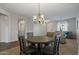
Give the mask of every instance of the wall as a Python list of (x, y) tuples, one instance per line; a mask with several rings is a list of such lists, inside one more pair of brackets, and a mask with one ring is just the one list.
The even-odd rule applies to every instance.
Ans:
[(10, 39), (8, 39), (8, 42), (14, 41), (18, 40), (18, 16), (13, 15), (9, 15), (8, 17), (9, 23), (9, 35)]
[(46, 25), (44, 24), (34, 24), (32, 20), (33, 19), (27, 19), (26, 22), (26, 38), (27, 36), (27, 32), (33, 32), (34, 36), (39, 36), (46, 35)]
[(79, 53), (79, 13), (78, 13), (76, 21), (77, 25), (77, 27), (76, 31), (77, 37), (78, 49), (78, 55)]
[(47, 32), (55, 32), (57, 29), (57, 22), (56, 21), (52, 21), (48, 23), (47, 26)]
[(68, 31), (72, 31), (75, 36), (76, 34), (76, 18), (69, 18), (68, 20), (67, 18), (68, 26)]
[[(4, 10), (0, 8), (0, 13), (4, 14), (5, 15), (0, 15), (0, 42), (9, 42), (18, 40), (18, 35), (17, 37), (18, 33), (18, 17), (20, 16), (13, 15)], [(34, 32), (35, 37), (37, 35), (38, 36), (47, 34), (46, 33), (46, 32), (55, 32), (57, 28), (57, 22), (53, 21), (47, 24), (47, 31), (46, 30), (46, 25), (33, 24), (32, 19), (27, 19), (26, 17), (22, 17), (25, 19), (26, 23), (26, 27), (24, 28), (26, 28), (25, 35), (27, 39), (27, 32)], [(71, 23), (72, 25), (69, 25), (69, 31), (71, 31), (71, 30), (75, 32), (75, 28), (74, 30), (75, 27), (74, 20), (73, 18), (73, 24), (70, 19), (69, 22), (68, 20), (69, 24)], [(6, 15), (7, 15), (7, 16), (6, 17)]]
[(9, 18), (5, 15), (9, 15), (9, 13), (1, 8), (0, 9), (0, 42), (7, 42), (9, 38), (9, 32), (8, 34), (9, 29), (8, 24), (8, 20), (7, 19)]
[(77, 17), (78, 24), (76, 25), (78, 26), (77, 31), (77, 36), (78, 42), (79, 44), (79, 14)]
[(27, 32), (33, 32), (33, 23), (32, 19), (28, 19), (27, 17), (26, 24), (26, 26), (27, 30), (26, 28)]
[[(18, 39), (18, 24), (19, 16), (13, 15), (11, 14), (7, 16), (1, 15), (0, 16), (0, 42), (8, 42), (17, 41)], [(26, 21), (27, 20), (26, 17), (24, 17), (22, 18)], [(27, 33), (27, 27), (25, 28), (26, 30)], [(27, 23), (26, 24), (27, 26)], [(27, 38), (27, 35), (26, 36)]]
[(7, 17), (8, 16), (0, 15), (0, 42), (7, 42), (9, 38), (9, 32), (8, 34), (9, 29)]
[[(68, 31), (72, 31), (74, 35), (76, 35), (76, 18), (73, 17), (73, 18), (66, 19), (64, 21), (67, 21), (68, 24)], [(47, 24), (47, 32), (55, 32), (57, 30), (57, 23), (62, 21), (52, 21)], [(63, 21), (62, 22), (63, 22)]]
[(46, 24), (34, 24), (33, 28), (34, 26), (33, 30), (34, 36), (42, 36), (46, 35)]
[[(8, 42), (17, 41), (18, 39), (18, 22), (19, 16), (11, 14), (4, 10), (0, 8), (0, 42)], [(21, 17), (24, 19), (27, 21), (26, 17)], [(28, 27), (26, 25), (26, 33), (28, 29), (27, 30)], [(30, 23), (26, 24), (28, 23), (25, 24), (28, 25)], [(27, 38), (27, 35), (26, 36)]]
[(18, 28), (17, 26), (18, 24), (17, 25), (18, 17), (12, 15), (4, 16), (5, 15), (0, 15), (0, 42), (7, 42), (16, 41), (17, 40)]
[(0, 9), (0, 13), (1, 13), (5, 15), (9, 15), (9, 13), (3, 9), (1, 7)]
[[(8, 21), (9, 25), (9, 38), (11, 39), (8, 39), (8, 42), (17, 41), (18, 39), (18, 22), (20, 19), (20, 17), (15, 15), (9, 15), (8, 17), (9, 23)], [(27, 24), (27, 18), (26, 17), (22, 17), (21, 15), (22, 19), (24, 19), (26, 24), (25, 31), (25, 38), (27, 38), (26, 32), (27, 34), (27, 27), (28, 29)]]

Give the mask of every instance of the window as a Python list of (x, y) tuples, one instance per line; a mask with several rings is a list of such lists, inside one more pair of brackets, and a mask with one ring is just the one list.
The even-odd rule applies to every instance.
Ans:
[(57, 31), (68, 31), (68, 24), (65, 20), (65, 22), (58, 22), (57, 27)]

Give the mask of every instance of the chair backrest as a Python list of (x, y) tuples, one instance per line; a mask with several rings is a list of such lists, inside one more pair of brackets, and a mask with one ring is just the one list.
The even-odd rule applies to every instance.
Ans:
[(20, 51), (23, 52), (26, 46), (25, 36), (20, 36), (18, 37), (20, 46)]
[(49, 37), (53, 37), (55, 33), (56, 32), (47, 32), (47, 36)]
[(33, 37), (33, 32), (28, 32), (27, 34), (27, 38), (32, 37)]
[(62, 36), (58, 36), (56, 35), (55, 37), (53, 50), (53, 54), (59, 54), (59, 50), (60, 38)]

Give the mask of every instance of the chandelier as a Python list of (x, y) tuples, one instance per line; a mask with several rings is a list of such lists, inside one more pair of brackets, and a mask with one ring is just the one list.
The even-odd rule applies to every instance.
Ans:
[(40, 9), (40, 2), (38, 5), (39, 8), (37, 9), (39, 10), (37, 16), (33, 16), (33, 21), (35, 24), (40, 23), (41, 24), (45, 24), (46, 23), (44, 17), (44, 16), (45, 15), (41, 14)]

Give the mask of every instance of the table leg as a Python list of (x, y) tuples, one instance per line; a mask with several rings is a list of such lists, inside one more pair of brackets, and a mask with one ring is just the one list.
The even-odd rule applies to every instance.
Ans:
[(38, 47), (38, 53), (40, 56), (41, 52), (41, 44), (39, 42)]
[(39, 52), (41, 47), (40, 46), (40, 42), (38, 45), (38, 50)]
[(31, 43), (31, 46), (35, 48), (36, 48), (35, 44), (33, 43)]

